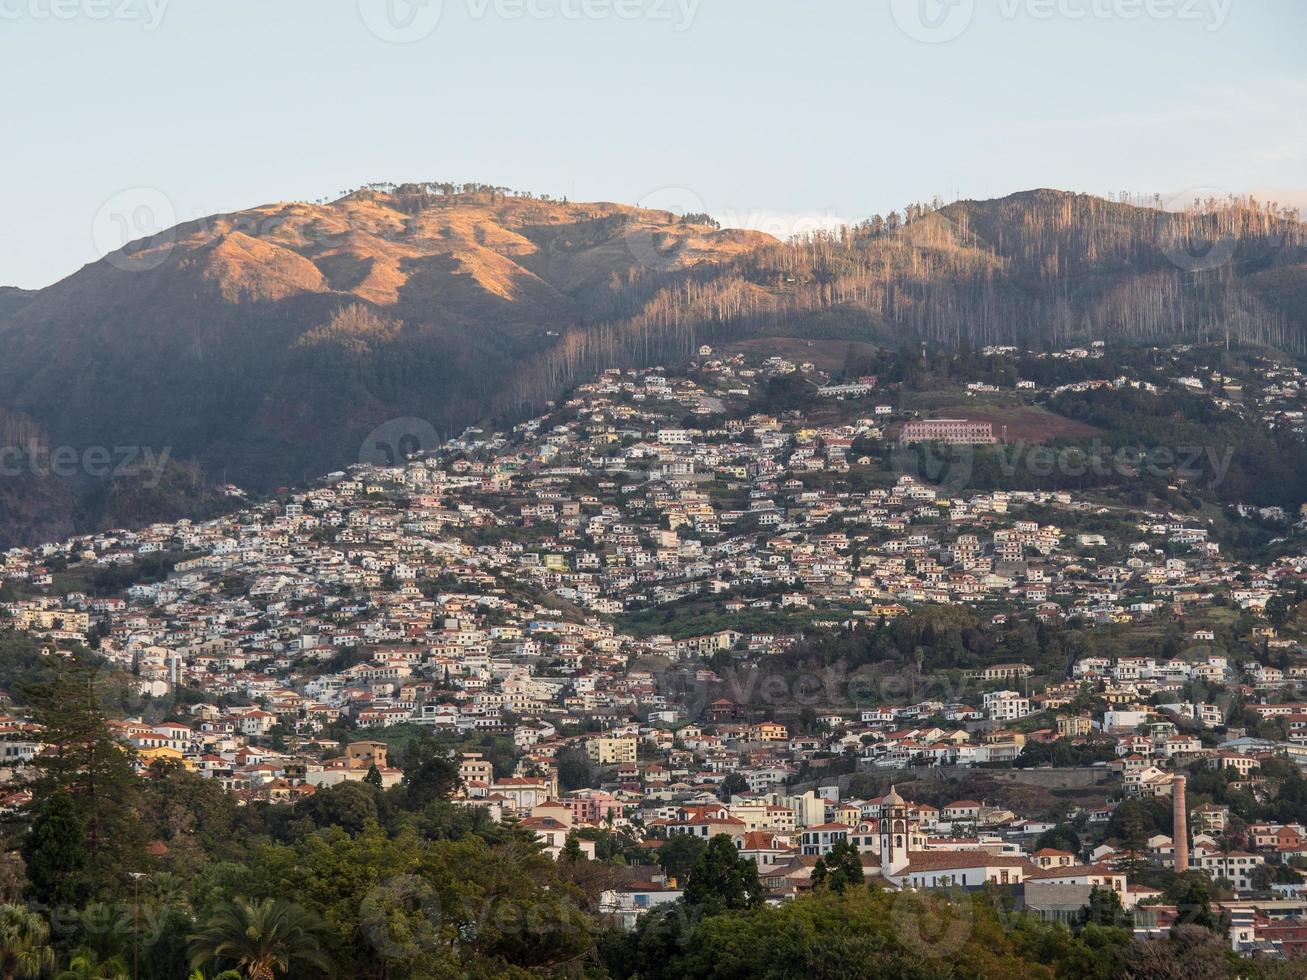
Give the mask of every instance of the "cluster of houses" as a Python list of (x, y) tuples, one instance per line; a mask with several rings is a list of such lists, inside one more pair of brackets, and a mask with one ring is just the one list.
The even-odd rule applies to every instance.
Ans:
[[(794, 790), (837, 760), (871, 773), (922, 767), (1012, 766), (1037, 742), (1110, 745), (1114, 759), (1100, 763), (1105, 797), (1170, 796), (1177, 774), (1199, 767), (1227, 768), (1255, 794), (1272, 791), (1258, 770), (1271, 755), (1307, 762), (1307, 707), (1291, 696), (1307, 673), (1296, 639), (1279, 635), (1262, 614), (1271, 598), (1307, 575), (1307, 560), (1281, 556), (1263, 567), (1225, 558), (1206, 525), (1174, 514), (1117, 511), (1061, 491), (945, 491), (904, 472), (854, 484), (840, 477), (887, 451), (889, 424), (909, 420), (870, 376), (839, 386), (816, 381), (816, 412), (758, 410), (754, 398), (770, 378), (814, 369), (774, 357), (757, 366), (704, 349), (692, 377), (657, 370), (606, 370), (550, 413), (500, 433), (471, 429), (434, 452), (390, 467), (360, 464), (309, 487), (222, 517), (86, 535), (0, 554), (0, 620), (33, 635), (51, 657), (87, 643), (133, 684), (138, 709), (114, 724), (142, 767), (167, 760), (218, 780), (243, 801), (292, 801), (345, 781), (400, 782), (384, 737), (393, 726), (425, 726), (463, 740), (459, 800), (529, 828), (555, 856), (573, 841), (593, 855), (593, 830), (621, 830), (655, 851), (671, 835), (728, 836), (757, 863), (773, 898), (809, 889), (814, 862), (842, 840), (856, 847), (868, 873), (897, 888), (1020, 887), (1026, 906), (1058, 918), (1082, 908), (1092, 887), (1107, 888), (1167, 924), (1157, 894), (1126, 880), (1124, 855), (1110, 847), (1075, 855), (1031, 845), (1051, 823), (967, 799), (937, 809), (900, 798), (842, 799), (838, 786)], [(922, 603), (972, 605), (995, 630), (1014, 619), (1108, 625), (1222, 608), (1256, 622), (1245, 659), (1216, 650), (1216, 628), (1194, 627), (1190, 649), (1172, 658), (1080, 658), (1067, 677), (1041, 677), (1026, 663), (994, 663), (969, 670), (951, 700), (882, 699), (887, 703), (818, 711), (810, 722), (761, 713), (724, 695), (720, 662), (763, 664), (808, 629), (892, 621)], [(1300, 825), (1252, 827), (1246, 850), (1227, 848), (1228, 811), (1195, 807), (1189, 862), (1244, 893), (1264, 892), (1266, 858), (1286, 869), (1304, 848)], [(0, 809), (23, 806), (21, 767), (42, 749), (39, 734), (12, 701), (0, 723)], [(645, 866), (605, 900), (624, 919), (679, 894), (677, 883)], [(1275, 736), (1228, 723), (1228, 694), (1278, 728)], [(585, 758), (590, 786), (560, 786), (563, 758)], [(1130, 530), (1122, 540), (1076, 528), (1107, 516)], [(1170, 837), (1149, 840), (1147, 858), (1162, 866), (1175, 859)], [(1274, 883), (1283, 903), (1303, 901), (1300, 875)], [(474, 750), (488, 737), (512, 744), (508, 762)], [(666, 610), (689, 606), (707, 625), (688, 631)], [(324, 732), (343, 723), (359, 734), (346, 744)], [(990, 435), (968, 425), (947, 431), (962, 441)], [(1090, 827), (1111, 819), (1108, 805), (1084, 814)]]

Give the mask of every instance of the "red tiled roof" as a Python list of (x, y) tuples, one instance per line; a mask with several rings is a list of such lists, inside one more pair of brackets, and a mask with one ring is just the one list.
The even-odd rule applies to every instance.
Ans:
[(909, 853), (909, 863), (903, 874), (944, 870), (989, 867), (1002, 867), (1021, 868), (1029, 875), (1039, 870), (1024, 857), (995, 855), (984, 851), (931, 851), (923, 852), (915, 851)]

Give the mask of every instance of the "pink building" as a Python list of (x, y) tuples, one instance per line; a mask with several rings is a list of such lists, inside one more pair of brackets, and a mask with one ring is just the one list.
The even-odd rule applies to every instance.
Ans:
[(571, 809), (574, 823), (600, 824), (610, 813), (615, 816), (620, 814), (622, 810), (621, 804), (610, 794), (601, 790), (591, 790), (582, 795), (569, 797), (564, 801)]

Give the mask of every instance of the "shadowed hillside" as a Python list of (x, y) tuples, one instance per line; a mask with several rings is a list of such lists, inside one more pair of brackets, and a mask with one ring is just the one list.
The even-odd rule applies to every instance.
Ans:
[(281, 204), (190, 222), (122, 250), (33, 295), (16, 296), (0, 322), (0, 405), (33, 416), (56, 443), (170, 447), (176, 458), (197, 458), (211, 474), (262, 487), (303, 479), (354, 459), (371, 428), (396, 416), (424, 417), (444, 432), (525, 399), (511, 381), (519, 367), (544, 353), (566, 329), (635, 313), (663, 280), (706, 262), (721, 262), (772, 240), (613, 204), (576, 205), (482, 192), (444, 194), (410, 187), (391, 193), (361, 191), (329, 205)]
[(683, 357), (703, 342), (773, 337), (821, 337), (896, 344), (915, 338), (952, 346), (1004, 342), (1040, 347), (1093, 336), (1147, 341), (1224, 336), (1301, 351), (1307, 346), (1307, 268), (1301, 226), (1279, 208), (1247, 201), (1205, 202), (1181, 216), (1083, 195), (1037, 190), (994, 201), (911, 207), (834, 234), (783, 243), (757, 233), (720, 229), (706, 216), (681, 217), (614, 204), (582, 204), (506, 194), (498, 189), (429, 184), (362, 190), (329, 204), (284, 203), (193, 221), (128, 246), (41, 291), (0, 290), (0, 407), (32, 418), (53, 445), (150, 447), (199, 464), (210, 479), (235, 481), (259, 489), (297, 482), (356, 460), (367, 433), (391, 418), (419, 417), (443, 435), (485, 416), (526, 411), (597, 368)]

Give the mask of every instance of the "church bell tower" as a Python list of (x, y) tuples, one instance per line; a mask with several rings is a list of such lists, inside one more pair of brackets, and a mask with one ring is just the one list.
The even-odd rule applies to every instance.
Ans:
[(881, 874), (887, 876), (897, 874), (907, 867), (909, 860), (909, 850), (913, 834), (910, 817), (910, 807), (892, 786), (889, 792), (882, 801), (879, 830), (880, 842)]

